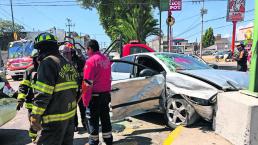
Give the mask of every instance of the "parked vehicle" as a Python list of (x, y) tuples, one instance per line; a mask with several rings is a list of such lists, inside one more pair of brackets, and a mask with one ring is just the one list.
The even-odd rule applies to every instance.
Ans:
[(104, 54), (108, 55), (106, 56), (111, 56), (111, 59), (119, 59), (119, 58), (127, 56), (133, 54), (140, 53), (151, 52), (155, 52), (154, 50), (147, 45), (139, 42), (138, 40), (133, 40), (128, 43), (124, 43), (123, 45), (123, 42), (120, 37), (119, 39), (115, 40), (105, 51)]
[(216, 52), (214, 55), (215, 58), (217, 62), (224, 59), (228, 59), (227, 58), (231, 52), (232, 51), (218, 51), (220, 52)]
[(18, 80), (23, 77), (25, 70), (29, 67), (33, 65), (32, 63), (32, 59), (30, 56), (33, 49), (34, 49), (32, 41), (23, 40), (19, 41), (9, 42), (8, 53), (8, 58), (6, 66), (7, 70), (7, 74), (11, 76), (13, 80)]
[(4, 125), (6, 123), (11, 120), (11, 119), (15, 117), (16, 113), (16, 108), (17, 102), (16, 100), (17, 96), (17, 92), (14, 91), (7, 80), (5, 78), (1, 77), (0, 78), (0, 126)]
[(116, 120), (122, 118), (156, 110), (161, 111), (164, 115), (168, 126), (174, 128), (179, 125), (183, 125), (187, 126), (192, 124), (197, 121), (200, 117), (208, 121), (212, 121), (214, 116), (214, 107), (216, 103), (216, 98), (218, 93), (228, 91), (237, 91), (248, 87), (248, 74), (242, 72), (214, 69), (205, 63), (200, 61), (194, 57), (182, 54), (168, 53), (145, 53), (130, 55), (119, 60), (115, 60), (112, 66), (112, 97), (111, 101), (113, 114), (112, 119)]

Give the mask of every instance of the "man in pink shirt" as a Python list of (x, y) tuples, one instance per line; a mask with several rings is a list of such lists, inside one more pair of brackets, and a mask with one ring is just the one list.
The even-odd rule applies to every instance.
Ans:
[(102, 134), (104, 142), (108, 145), (112, 145), (113, 140), (111, 123), (109, 113), (109, 104), (111, 100), (111, 94), (110, 96), (111, 86), (111, 64), (109, 59), (104, 55), (100, 53), (99, 48), (99, 43), (95, 40), (90, 40), (87, 49), (87, 53), (89, 57), (85, 64), (84, 71), (84, 84), (86, 85), (86, 89), (82, 97), (85, 107), (87, 107), (86, 116), (88, 118), (89, 132), (90, 133), (89, 140), (89, 145), (99, 145), (99, 119), (101, 120), (102, 128)]

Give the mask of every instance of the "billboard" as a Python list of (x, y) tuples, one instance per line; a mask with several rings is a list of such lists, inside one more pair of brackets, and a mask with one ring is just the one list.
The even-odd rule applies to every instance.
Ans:
[(242, 21), (244, 20), (245, 8), (245, 0), (228, 0), (227, 18), (228, 23), (229, 22), (231, 22), (236, 21), (234, 22)]
[(181, 11), (182, 9), (182, 0), (170, 0), (169, 6), (171, 7), (169, 7), (170, 11)]

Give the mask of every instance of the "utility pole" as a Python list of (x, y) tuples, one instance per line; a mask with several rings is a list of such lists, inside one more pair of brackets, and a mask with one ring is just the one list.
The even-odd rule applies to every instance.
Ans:
[(10, 0), (11, 9), (12, 21), (12, 27), (13, 39), (14, 37), (15, 27), (14, 22), (13, 9), (12, 0)]
[(68, 36), (71, 37), (71, 27), (74, 27), (75, 25), (76, 24), (72, 24), (72, 20), (69, 18), (65, 19), (67, 20), (67, 24), (66, 25), (68, 28)]
[(202, 57), (203, 43), (202, 45), (203, 39), (203, 33), (204, 23), (203, 18), (204, 20), (204, 15), (207, 14), (207, 9), (204, 8), (204, 0), (202, 0), (201, 16), (201, 35), (200, 50), (200, 57)]

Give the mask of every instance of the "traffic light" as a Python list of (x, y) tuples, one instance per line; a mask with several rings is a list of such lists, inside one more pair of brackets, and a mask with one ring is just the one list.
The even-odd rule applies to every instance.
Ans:
[(171, 26), (175, 23), (175, 20), (170, 14), (167, 19), (167, 24)]

